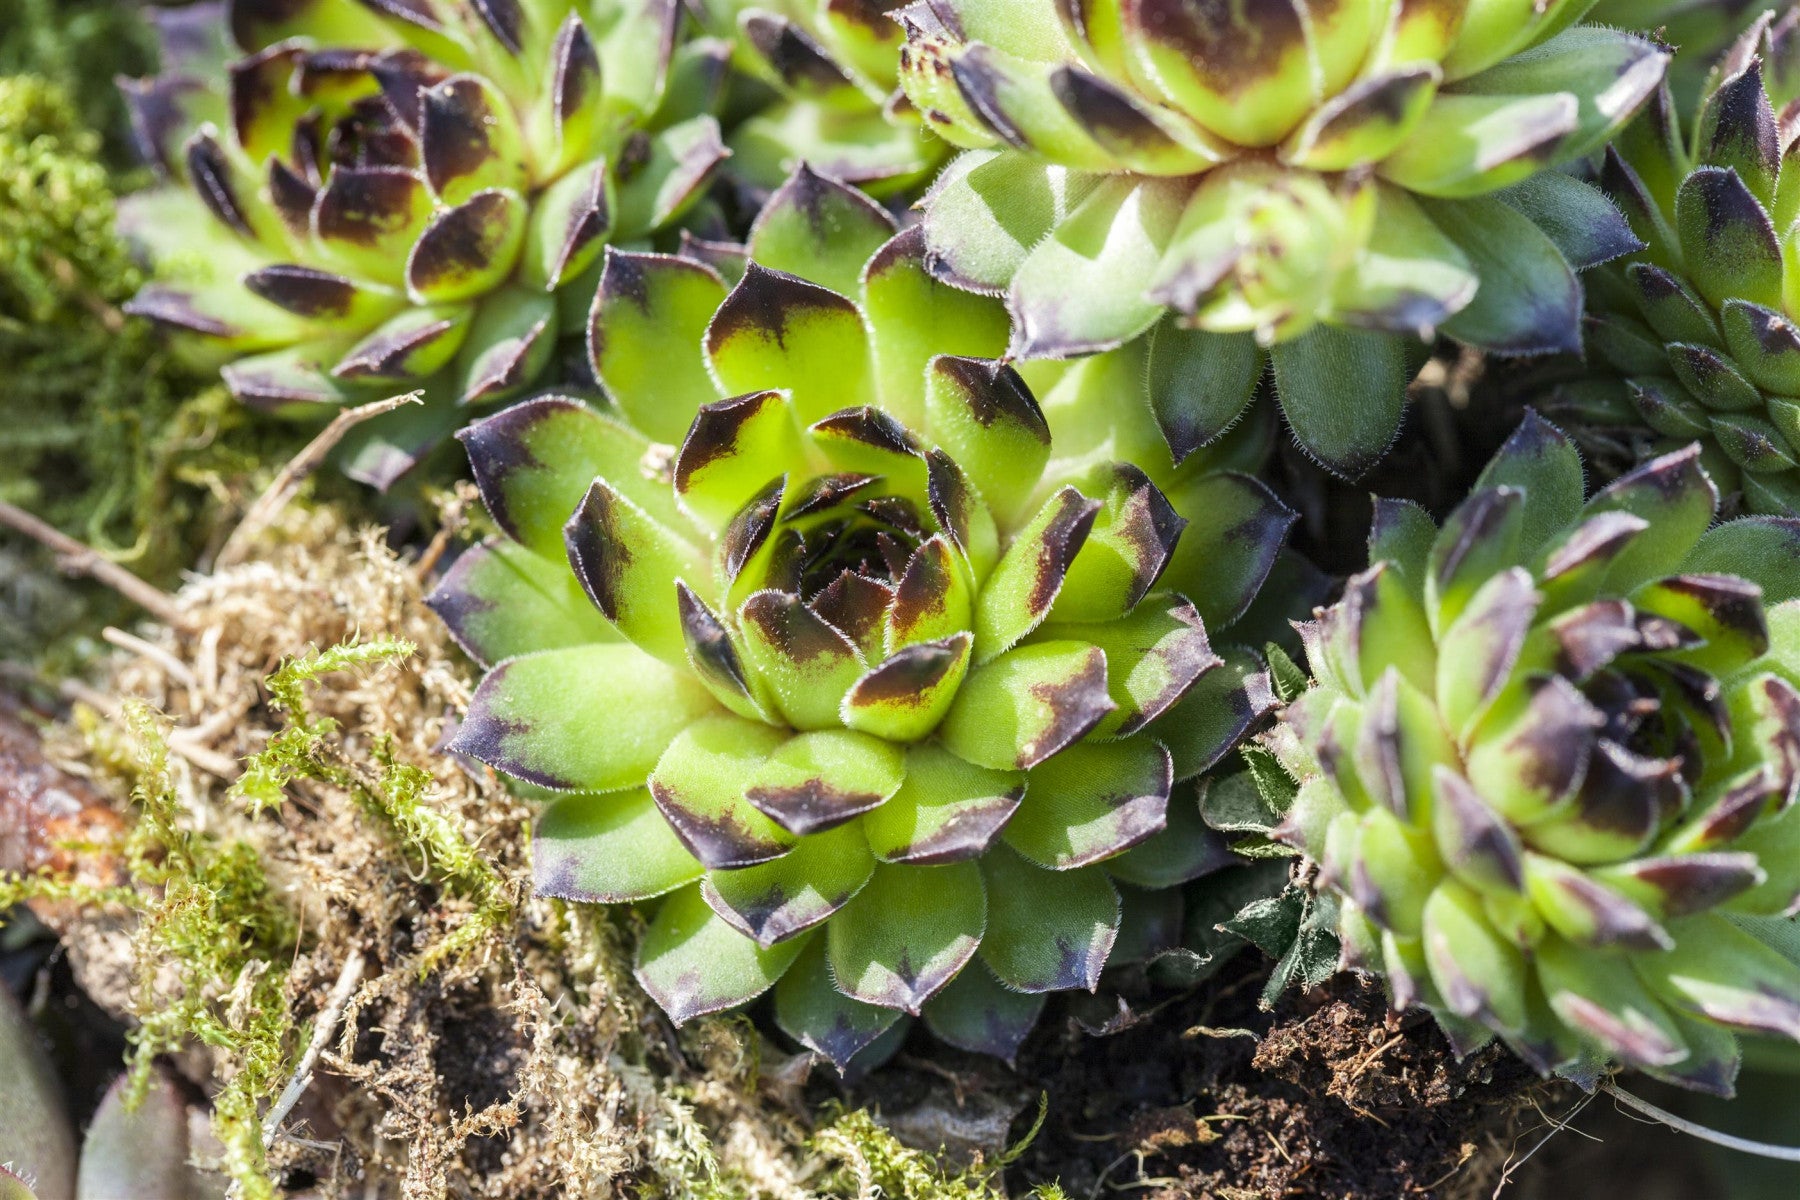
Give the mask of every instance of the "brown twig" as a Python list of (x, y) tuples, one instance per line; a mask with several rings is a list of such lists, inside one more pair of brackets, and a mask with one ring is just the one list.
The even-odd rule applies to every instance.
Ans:
[(0, 523), (44, 545), (57, 555), (59, 567), (67, 574), (87, 576), (109, 587), (168, 626), (185, 629), (189, 623), (172, 596), (140, 578), (85, 544), (70, 537), (29, 513), (11, 504), (0, 502)]
[(422, 403), (422, 393), (417, 391), (342, 411), (284, 467), (267, 489), (259, 496), (227, 539), (214, 560), (214, 568), (234, 566), (243, 560), (256, 538), (279, 516), (307, 478), (322, 464), (327, 456), (351, 429), (367, 420), (383, 415), (407, 404)]

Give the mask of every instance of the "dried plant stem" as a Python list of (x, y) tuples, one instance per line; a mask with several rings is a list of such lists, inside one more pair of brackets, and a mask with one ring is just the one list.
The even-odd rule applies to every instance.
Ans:
[(1800, 1148), (1763, 1143), (1714, 1130), (1687, 1120), (1649, 1103), (1609, 1082), (1601, 1085), (1603, 1090), (1625, 1106), (1674, 1130), (1713, 1144), (1744, 1153), (1773, 1160), (1800, 1164)]
[(361, 950), (353, 950), (346, 960), (325, 1006), (315, 1021), (310, 1041), (297, 1066), (294, 1074), (266, 1116), (263, 1128), (264, 1148), (272, 1147), (281, 1132), (280, 1126), (310, 1084), (313, 1071), (328, 1042), (332, 1039), (363, 973), (366, 960)]
[(259, 535), (278, 517), (305, 481), (324, 461), (331, 451), (351, 429), (365, 421), (385, 414), (407, 404), (422, 403), (423, 393), (417, 391), (342, 411), (282, 469), (270, 486), (259, 496), (230, 535), (214, 560), (214, 568), (234, 566), (243, 560)]
[(31, 538), (55, 552), (61, 569), (66, 573), (84, 575), (111, 588), (165, 624), (177, 628), (186, 628), (189, 623), (173, 597), (110, 560), (84, 543), (68, 536), (29, 513), (9, 503), (0, 502), (0, 524)]

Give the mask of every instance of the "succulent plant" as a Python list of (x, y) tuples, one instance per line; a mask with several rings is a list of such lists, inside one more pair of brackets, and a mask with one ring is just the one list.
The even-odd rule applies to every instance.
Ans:
[(1602, 181), (1646, 245), (1642, 253), (1593, 274), (1588, 357), (1613, 369), (1617, 376), (1583, 381), (1569, 388), (1568, 408), (1596, 426), (1647, 427), (1660, 437), (1653, 451), (1699, 439), (1707, 449), (1708, 470), (1752, 512), (1800, 515), (1800, 337), (1793, 320), (1800, 307), (1800, 277), (1787, 266), (1800, 238), (1795, 222), (1798, 191), (1785, 155), (1799, 129), (1788, 107), (1800, 93), (1800, 12), (1791, 11), (1777, 22), (1765, 14), (1717, 66), (1689, 139), (1665, 89), (1607, 153)]
[(221, 361), (231, 390), (252, 404), (290, 414), (330, 413), (346, 402), (420, 389), (427, 400), (366, 429), (349, 472), (384, 487), (467, 416), (469, 406), (515, 395), (551, 363), (559, 333), (582, 328), (604, 245), (643, 238), (683, 212), (724, 153), (715, 119), (704, 112), (721, 68), (718, 46), (678, 44), (676, 0), (234, 0), (224, 18), (242, 56), (211, 81), (207, 55), (184, 52), (170, 74), (131, 85), (135, 122), (146, 150), (170, 183), (127, 200), (126, 227), (149, 248), (168, 278), (143, 289), (130, 308), (188, 333)]
[(728, 115), (743, 110), (728, 132), (733, 180), (765, 193), (780, 184), (801, 162), (880, 196), (904, 190), (923, 182), (946, 156), (949, 147), (926, 130), (898, 84), (898, 55), (905, 37), (886, 0), (692, 0), (703, 28), (733, 41), (737, 82), (753, 84), (728, 107)]
[(719, 255), (735, 285), (698, 258), (609, 251), (595, 311), (594, 366), (623, 421), (563, 399), (530, 400), (463, 433), (488, 510), (505, 534), (461, 557), (432, 600), (463, 645), (490, 669), (451, 748), (532, 785), (561, 791), (534, 831), (539, 892), (597, 902), (660, 901), (639, 953), (639, 980), (676, 1021), (741, 1005), (774, 986), (776, 1020), (798, 1040), (842, 1065), (919, 1014), (949, 1042), (1010, 1056), (1052, 990), (1093, 987), (1143, 889), (1168, 888), (1229, 861), (1202, 826), (1192, 780), (1229, 750), (1273, 703), (1258, 659), (1212, 640), (1247, 608), (1276, 557), (1292, 515), (1258, 482), (1204, 456), (1148, 474), (1117, 451), (1156, 432), (1145, 410), (1136, 435), (1117, 402), (1040, 405), (1017, 372), (997, 360), (1007, 323), (996, 302), (945, 288), (926, 273), (920, 238), (850, 187), (803, 169), (768, 202), (741, 262)]
[(1313, 682), (1267, 742), (1300, 785), (1280, 833), (1319, 863), (1321, 880), (1341, 899), (1340, 931), (1349, 961), (1385, 975), (1396, 1007), (1427, 1006), (1462, 1050), (1496, 1036), (1537, 1067), (1585, 1078), (1611, 1061), (1700, 1089), (1728, 1094), (1737, 1069), (1739, 1030), (1800, 1039), (1800, 969), (1735, 923), (1734, 917), (1791, 913), (1800, 899), (1800, 573), (1800, 522), (1751, 517), (1711, 527), (1719, 500), (1693, 445), (1650, 462), (1583, 501), (1582, 465), (1569, 437), (1531, 415), (1440, 529), (1412, 505), (1383, 501), (1371, 537), (1371, 566), (1304, 630)]
[(951, 164), (925, 201), (926, 243), (936, 271), (958, 286), (1005, 295), (1015, 323), (1012, 355), (1059, 357), (1107, 349), (1151, 333), (1160, 376), (1190, 383), (1167, 399), (1171, 444), (1183, 449), (1228, 427), (1251, 399), (1269, 361), (1282, 410), (1301, 445), (1343, 474), (1359, 474), (1393, 441), (1410, 375), (1407, 337), (1441, 331), (1495, 354), (1534, 354), (1577, 347), (1582, 296), (1576, 272), (1635, 246), (1615, 212), (1592, 187), (1542, 168), (1596, 150), (1657, 86), (1667, 55), (1644, 39), (1613, 30), (1574, 26), (1592, 0), (1453, 0), (1449, 3), (1295, 0), (1250, 4), (1164, 0), (920, 0), (899, 13), (909, 31), (901, 82), (932, 128), (969, 152)]
[(224, 1195), (222, 1177), (191, 1167), (187, 1109), (170, 1080), (154, 1070), (140, 1098), (130, 1101), (128, 1080), (121, 1078), (108, 1089), (84, 1137), (77, 1142), (51, 1062), (38, 1043), (36, 1029), (5, 985), (0, 984), (0, 1101), (0, 1200), (216, 1200)]

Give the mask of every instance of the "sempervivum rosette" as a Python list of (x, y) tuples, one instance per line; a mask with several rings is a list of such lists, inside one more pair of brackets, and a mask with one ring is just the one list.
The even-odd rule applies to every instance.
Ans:
[(1215, 431), (1247, 405), (1271, 353), (1282, 408), (1300, 443), (1339, 472), (1354, 475), (1382, 454), (1397, 428), (1407, 379), (1406, 337), (1440, 330), (1485, 350), (1524, 355), (1578, 345), (1581, 290), (1575, 272), (1630, 249), (1634, 244), (1605, 199), (1588, 186), (1542, 169), (1597, 149), (1634, 112), (1660, 79), (1667, 55), (1638, 36), (1574, 25), (1592, 0), (921, 0), (901, 13), (910, 31), (901, 82), (925, 118), (948, 140), (972, 150), (951, 166), (926, 201), (925, 231), (933, 263), (948, 281), (1006, 295), (1017, 329), (1012, 352), (1025, 358), (1101, 351), (1155, 330), (1173, 369), (1211, 379), (1202, 424)]
[(803, 171), (770, 202), (735, 287), (695, 258), (610, 252), (597, 311), (618, 310), (594, 348), (600, 375), (618, 408), (678, 450), (570, 401), (530, 401), (473, 426), (464, 436), (488, 509), (507, 536), (466, 554), (433, 600), (467, 648), (490, 666), (454, 747), (526, 782), (573, 792), (546, 809), (536, 832), (536, 880), (543, 893), (606, 902), (661, 900), (640, 951), (639, 979), (677, 1021), (743, 1004), (775, 985), (775, 1017), (795, 1038), (842, 1064), (917, 1013), (953, 1043), (1010, 1056), (1051, 991), (1094, 986), (1139, 898), (1223, 865), (1189, 782), (1224, 755), (1272, 704), (1258, 660), (1211, 637), (1245, 610), (1275, 558), (1292, 515), (1250, 477), (1194, 461), (1150, 475), (1110, 453), (1121, 428), (1086, 410), (1041, 408), (1016, 371), (985, 357), (1006, 333), (997, 305), (932, 282), (913, 234), (894, 235), (886, 214), (846, 187)]
[(1800, 601), (1800, 522), (1753, 517), (1710, 528), (1719, 499), (1692, 446), (1649, 463), (1583, 502), (1582, 466), (1568, 438), (1531, 416), (1440, 530), (1410, 505), (1383, 503), (1370, 544), (1374, 564), (1304, 631), (1315, 681), (1270, 742), (1302, 784), (1282, 834), (1307, 852), (1342, 899), (1341, 932), (1351, 960), (1386, 975), (1396, 1007), (1427, 1005), (1461, 1047), (1497, 1036), (1536, 1066), (1587, 1078), (1605, 1063), (1627, 1064), (1692, 1087), (1728, 1094), (1736, 1074), (1741, 1030), (1800, 1039), (1800, 969), (1756, 939), (1737, 920), (1790, 913), (1800, 898)]
[(1800, 181), (1788, 157), (1800, 128), (1792, 103), (1800, 94), (1800, 10), (1776, 20), (1765, 14), (1718, 65), (1692, 130), (1686, 137), (1666, 91), (1608, 152), (1602, 180), (1646, 246), (1642, 253), (1595, 273), (1589, 336), (1590, 357), (1616, 370), (1614, 379), (1588, 379), (1566, 389), (1571, 411), (1600, 428), (1648, 427), (1664, 440), (1653, 449), (1700, 440), (1707, 450), (1709, 472), (1750, 511), (1800, 516), (1800, 332), (1793, 321), (1800, 310), (1800, 274), (1790, 265), (1800, 234), (1796, 221)]
[(602, 249), (608, 242), (642, 238), (683, 211), (723, 153), (716, 120), (702, 112), (718, 76), (720, 46), (677, 46), (675, 0), (235, 0), (223, 17), (244, 56), (230, 63), (223, 83), (180, 72), (132, 87), (139, 134), (171, 183), (128, 200), (125, 227), (148, 246), (166, 276), (140, 293), (130, 308), (189, 333), (218, 361), (233, 392), (254, 405), (300, 414), (332, 411), (347, 402), (421, 388), (428, 404), (396, 414), (349, 469), (384, 486), (466, 416), (466, 406), (505, 397), (530, 384), (551, 361), (558, 334), (585, 321)]
[(897, 5), (884, 0), (692, 0), (704, 29), (733, 40), (737, 89), (727, 106), (728, 144), (733, 152), (731, 178), (757, 192), (773, 190), (802, 162), (874, 194), (896, 193), (922, 182), (944, 159), (950, 148), (925, 128), (898, 84), (899, 50), (905, 35), (889, 12)]

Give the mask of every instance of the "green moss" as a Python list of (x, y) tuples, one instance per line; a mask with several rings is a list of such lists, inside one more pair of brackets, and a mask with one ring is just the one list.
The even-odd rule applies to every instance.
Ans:
[[(103, 139), (65, 89), (46, 75), (0, 76), (0, 360), (8, 371), (0, 401), (0, 499), (24, 508), (152, 581), (170, 582), (219, 536), (221, 500), (243, 494), (256, 478), (277, 468), (297, 448), (301, 432), (254, 418), (210, 377), (193, 373), (176, 362), (153, 327), (120, 311), (144, 277), (114, 225), (115, 179), (102, 160)], [(0, 616), (0, 657), (29, 652), (34, 659), (81, 625), (119, 619), (118, 605), (96, 589), (82, 593), (90, 612), (60, 605), (49, 628), (41, 614)], [(13, 28), (20, 0), (0, 0), (0, 45), (11, 55), (28, 35)]]
[(312, 715), (306, 700), (306, 686), (334, 672), (392, 664), (411, 656), (416, 647), (402, 640), (386, 638), (365, 642), (352, 642), (286, 660), (266, 681), (272, 707), (284, 713), (289, 724), (271, 738), (267, 748), (247, 761), (245, 773), (231, 791), (256, 811), (280, 806), (288, 784), (297, 779), (314, 779), (351, 794), (403, 845), (421, 858), (421, 871), (428, 872), (446, 889), (473, 902), (475, 911), (419, 957), (418, 969), (422, 977), (487, 938), (513, 914), (516, 901), (502, 877), (442, 813), (424, 802), (433, 780), (424, 769), (397, 760), (390, 734), (375, 738), (366, 764), (346, 759), (336, 745), (337, 721)]
[[(1042, 1095), (1035, 1121), (1019, 1142), (991, 1162), (978, 1160), (961, 1170), (948, 1167), (940, 1158), (905, 1146), (865, 1109), (844, 1113), (822, 1128), (812, 1140), (811, 1149), (833, 1167), (815, 1189), (826, 1195), (867, 1197), (882, 1196), (902, 1200), (1005, 1200), (1007, 1193), (1002, 1180), (1003, 1172), (1024, 1153), (1041, 1129), (1048, 1111), (1048, 1097)], [(1031, 1193), (1046, 1200), (1061, 1196), (1054, 1186)]]
[(108, 161), (120, 164), (129, 162), (126, 111), (113, 81), (116, 76), (143, 76), (155, 70), (157, 55), (154, 37), (138, 6), (113, 0), (0, 0), (0, 74), (35, 73), (76, 98), (77, 118), (83, 126), (105, 134)]

